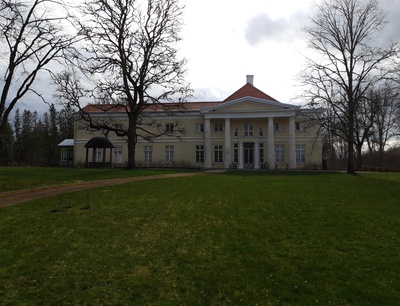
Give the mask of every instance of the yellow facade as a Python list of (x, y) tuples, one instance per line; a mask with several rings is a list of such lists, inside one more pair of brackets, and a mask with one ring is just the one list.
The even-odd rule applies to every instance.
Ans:
[[(153, 130), (166, 128), (168, 124), (178, 123), (184, 129), (184, 133), (172, 136), (167, 135), (154, 139), (151, 143), (139, 137), (136, 149), (136, 162), (138, 166), (147, 167), (188, 167), (199, 168), (282, 169), (320, 168), (322, 163), (322, 143), (321, 138), (317, 136), (318, 126), (309, 126), (309, 118), (312, 114), (306, 114), (297, 107), (293, 105), (251, 97), (245, 97), (204, 108), (189, 107), (187, 111), (177, 112), (173, 115), (160, 112), (149, 114), (149, 118), (156, 120)], [(75, 128), (75, 166), (85, 166), (87, 152), (84, 146), (93, 136), (106, 136), (114, 146), (112, 160), (113, 167), (125, 166), (128, 154), (126, 139), (110, 132), (106, 135), (96, 132), (87, 132), (82, 121), (77, 121)], [(125, 113), (107, 113), (102, 116), (111, 116), (115, 123), (127, 125), (127, 118)], [(109, 160), (109, 153), (107, 149), (105, 160)]]

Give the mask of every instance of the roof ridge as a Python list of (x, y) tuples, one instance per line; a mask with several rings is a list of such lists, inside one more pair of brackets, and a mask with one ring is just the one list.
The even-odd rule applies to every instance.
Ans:
[(246, 84), (226, 98), (223, 102), (226, 102), (249, 96), (252, 97), (258, 98), (279, 102), (279, 101), (266, 94), (251, 84), (250, 83), (246, 83)]

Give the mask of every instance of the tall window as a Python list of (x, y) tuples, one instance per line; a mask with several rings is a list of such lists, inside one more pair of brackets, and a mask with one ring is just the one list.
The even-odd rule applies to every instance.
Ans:
[(275, 121), (274, 126), (275, 131), (280, 132), (284, 131), (283, 124), (280, 122), (276, 122)]
[(239, 145), (236, 143), (234, 143), (233, 146), (233, 161), (234, 163), (238, 163), (239, 161)]
[(249, 123), (245, 123), (244, 126), (244, 136), (253, 136), (253, 124)]
[(196, 126), (196, 133), (203, 133), (204, 131), (204, 124), (202, 123), (196, 123), (195, 128)]
[(236, 143), (234, 143), (233, 154), (233, 162), (238, 163), (238, 144)]
[(214, 131), (217, 132), (222, 132), (223, 130), (223, 124), (221, 123), (216, 123), (214, 126)]
[(304, 144), (302, 145), (296, 145), (296, 163), (305, 163), (306, 148)]
[(218, 145), (214, 146), (214, 162), (221, 163), (219, 162), (223, 162), (223, 146), (221, 145)]
[(260, 163), (263, 163), (264, 161), (264, 147), (263, 143), (260, 143), (259, 146), (259, 155)]
[(153, 146), (151, 145), (145, 145), (144, 148), (144, 162), (147, 163), (151, 163), (154, 161), (152, 160)]
[(173, 163), (174, 147), (173, 145), (166, 145), (165, 148), (165, 162), (168, 163)]
[(101, 148), (96, 148), (95, 151), (95, 155), (94, 162), (103, 162), (103, 149)]
[(304, 122), (295, 122), (295, 130), (298, 131), (304, 131), (305, 129), (305, 127)]
[(122, 146), (117, 146), (115, 147), (114, 148), (114, 163), (119, 164), (123, 163), (122, 162)]
[(233, 136), (236, 137), (238, 137), (239, 136), (238, 129), (239, 128), (235, 128)]
[(284, 145), (275, 145), (275, 151), (276, 163), (282, 163), (286, 162), (284, 160)]
[(68, 149), (61, 149), (61, 161), (67, 161), (68, 159)]
[(204, 145), (196, 145), (196, 163), (204, 163)]
[(263, 137), (264, 135), (263, 129), (261, 128), (259, 128), (259, 137)]
[(170, 123), (166, 123), (165, 126), (165, 131), (168, 133), (172, 133), (174, 130), (174, 124)]

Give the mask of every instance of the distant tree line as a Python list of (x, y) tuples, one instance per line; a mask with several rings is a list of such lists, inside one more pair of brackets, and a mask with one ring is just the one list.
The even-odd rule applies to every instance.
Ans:
[(13, 122), (9, 122), (3, 140), (4, 144), (2, 154), (3, 158), (0, 163), (4, 165), (36, 165), (51, 166), (58, 165), (59, 157), (59, 150), (57, 146), (64, 139), (74, 137), (74, 127), (73, 110), (69, 105), (58, 111), (52, 103), (48, 110), (41, 116), (35, 111), (31, 111), (26, 109), (22, 111), (16, 109)]

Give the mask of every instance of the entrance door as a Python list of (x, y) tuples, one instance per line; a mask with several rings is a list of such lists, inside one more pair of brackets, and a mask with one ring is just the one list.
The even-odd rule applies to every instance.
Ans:
[(253, 168), (254, 148), (254, 143), (244, 143), (244, 167), (247, 168)]

